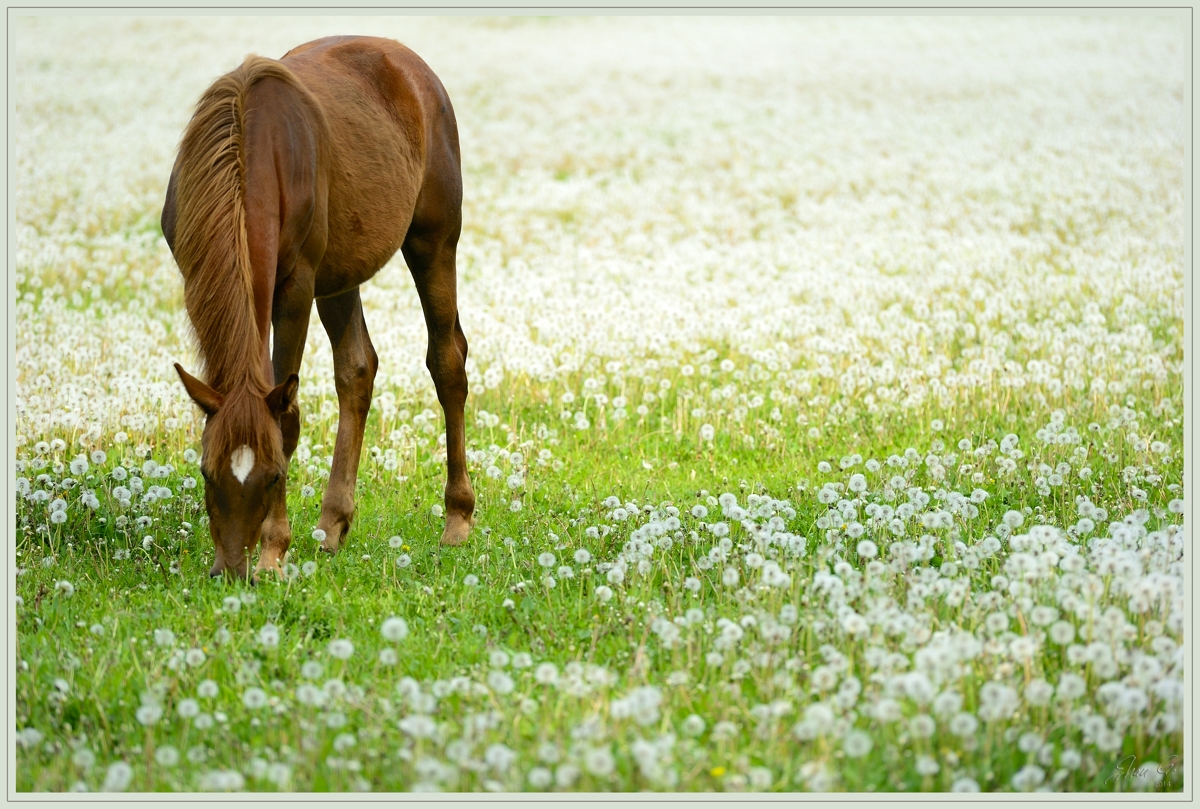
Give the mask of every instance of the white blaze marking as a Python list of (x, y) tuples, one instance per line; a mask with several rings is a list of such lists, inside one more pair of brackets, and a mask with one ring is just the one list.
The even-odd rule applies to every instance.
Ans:
[(231, 468), (234, 476), (240, 483), (244, 484), (246, 478), (253, 467), (255, 462), (255, 457), (251, 448), (247, 445), (242, 445), (233, 452), (231, 456)]

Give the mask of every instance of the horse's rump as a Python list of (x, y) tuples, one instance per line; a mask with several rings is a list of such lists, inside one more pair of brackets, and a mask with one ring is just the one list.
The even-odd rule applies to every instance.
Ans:
[[(423, 79), (401, 60), (412, 53), (395, 42), (365, 38), (334, 37), (291, 51), (282, 59), (320, 104), (328, 121), (329, 145), (328, 241), (322, 270), (317, 279), (317, 296), (337, 293), (366, 281), (399, 249), (411, 220), (425, 172), (425, 144), (428, 117), (417, 81)], [(419, 67), (429, 71), (418, 59)]]

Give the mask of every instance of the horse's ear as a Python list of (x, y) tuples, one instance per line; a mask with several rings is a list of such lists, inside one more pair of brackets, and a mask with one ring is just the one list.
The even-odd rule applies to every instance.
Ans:
[(223, 396), (208, 385), (187, 373), (179, 364), (175, 363), (175, 368), (186, 390), (196, 404), (209, 416), (215, 414), (223, 402)]
[(266, 401), (273, 415), (278, 417), (287, 411), (295, 400), (298, 388), (298, 375), (293, 373), (288, 378), (273, 389), (266, 397)]

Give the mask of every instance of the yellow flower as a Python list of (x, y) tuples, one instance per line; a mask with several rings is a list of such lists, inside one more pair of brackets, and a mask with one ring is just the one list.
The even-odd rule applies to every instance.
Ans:
[(723, 766), (717, 766), (710, 769), (710, 774), (714, 777), (719, 777), (725, 774), (726, 770)]

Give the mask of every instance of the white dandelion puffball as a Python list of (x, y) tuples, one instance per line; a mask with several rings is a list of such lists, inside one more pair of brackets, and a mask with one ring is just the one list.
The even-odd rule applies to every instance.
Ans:
[(342, 639), (335, 639), (328, 644), (327, 651), (331, 656), (340, 660), (347, 660), (353, 655), (354, 647), (350, 640)]
[(261, 688), (255, 687), (251, 687), (246, 689), (242, 696), (242, 701), (245, 706), (250, 709), (258, 709), (263, 707), (267, 704), (268, 700), (266, 693)]
[(387, 640), (394, 642), (398, 642), (403, 640), (408, 637), (409, 629), (407, 622), (403, 618), (395, 617), (390, 617), (382, 623), (380, 631), (383, 637)]

